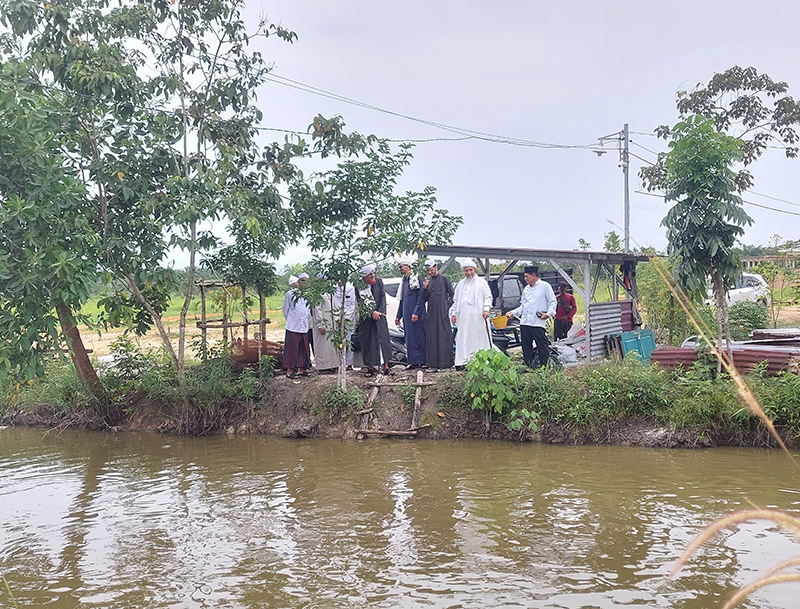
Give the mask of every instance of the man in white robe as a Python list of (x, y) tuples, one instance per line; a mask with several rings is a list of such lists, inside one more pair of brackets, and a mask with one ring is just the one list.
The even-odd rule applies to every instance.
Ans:
[(492, 296), (490, 288), (486, 280), (477, 275), (476, 267), (474, 261), (467, 261), (462, 266), (465, 277), (456, 285), (453, 305), (450, 310), (452, 325), (457, 328), (456, 340), (455, 361), (455, 366), (463, 366), (474, 356), (477, 351), (492, 349), (487, 321), (492, 303)]
[[(335, 329), (337, 328), (338, 318), (334, 316), (333, 295), (325, 294), (321, 303), (312, 309), (312, 324), (314, 352), (314, 364), (320, 374), (330, 374), (335, 372), (339, 364), (339, 357), (333, 341), (327, 334), (333, 332), (332, 337), (336, 335)], [(319, 276), (322, 281), (326, 278)]]
[(355, 328), (357, 304), (357, 299), (354, 285), (348, 282), (346, 287), (343, 291), (341, 281), (333, 297), (332, 305), (338, 322), (338, 314), (343, 306), (344, 308), (345, 319), (349, 322), (346, 337), (348, 345), (346, 353), (346, 365), (352, 368), (354, 359), (351, 342), (352, 335)]

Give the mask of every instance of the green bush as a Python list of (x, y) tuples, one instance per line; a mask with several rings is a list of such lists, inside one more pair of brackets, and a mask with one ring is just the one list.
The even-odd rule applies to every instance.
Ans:
[(745, 301), (730, 305), (728, 313), (730, 330), (732, 339), (737, 340), (746, 340), (750, 338), (754, 329), (767, 328), (770, 324), (769, 313), (767, 308), (763, 305), (755, 302)]
[(363, 392), (357, 387), (353, 387), (347, 390), (342, 390), (336, 386), (328, 386), (310, 405), (310, 409), (313, 414), (318, 417), (326, 416), (331, 417), (335, 416), (346, 415), (359, 409), (363, 403)]
[(96, 400), (84, 387), (71, 364), (60, 362), (55, 362), (47, 366), (45, 376), (37, 378), (21, 383), (15, 383), (9, 380), (3, 386), (0, 395), (0, 402), (5, 406), (5, 410), (16, 408), (31, 410), (43, 406), (55, 406), (64, 413), (85, 411), (93, 409)]
[(518, 379), (518, 374), (509, 357), (500, 351), (488, 350), (479, 350), (467, 364), (466, 387), (472, 400), (472, 409), (488, 409), (498, 414), (504, 414), (506, 410), (516, 404), (518, 397), (516, 392)]

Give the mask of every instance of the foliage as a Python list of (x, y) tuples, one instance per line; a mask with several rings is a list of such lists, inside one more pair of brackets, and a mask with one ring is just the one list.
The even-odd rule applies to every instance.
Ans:
[(517, 387), (519, 376), (509, 357), (500, 351), (490, 350), (479, 350), (466, 366), (466, 387), (472, 400), (472, 409), (488, 409), (498, 414), (505, 414), (508, 408), (516, 404), (518, 400)]
[(743, 227), (753, 222), (743, 209), (741, 198), (733, 192), (736, 187), (731, 164), (741, 158), (741, 141), (716, 131), (710, 120), (697, 116), (693, 116), (675, 125), (665, 162), (666, 172), (666, 200), (675, 202), (661, 223), (666, 227), (670, 254), (677, 258), (676, 278), (680, 286), (690, 299), (700, 303), (706, 298), (707, 282), (710, 277), (716, 301), (719, 333), (718, 340), (729, 337), (726, 292), (740, 275), (739, 261), (733, 249), (736, 239), (744, 233)]
[(604, 234), (604, 243), (603, 250), (607, 252), (622, 252), (622, 242), (620, 236), (616, 233), (617, 232), (613, 230)]
[(769, 298), (768, 305), (772, 327), (776, 329), (781, 310), (786, 303), (785, 296), (787, 290), (795, 291), (793, 285), (797, 277), (798, 272), (794, 266), (794, 256), (789, 254), (797, 247), (796, 241), (785, 241), (780, 235), (776, 234), (770, 238), (768, 250), (769, 254), (783, 257), (776, 261), (768, 260), (761, 263), (755, 269), (767, 282)]
[(48, 406), (53, 406), (63, 413), (80, 413), (94, 409), (94, 398), (86, 389), (77, 375), (74, 367), (62, 362), (57, 362), (48, 366), (46, 375), (16, 383), (8, 379), (0, 385), (0, 411), (14, 407), (24, 410), (34, 410)]
[[(742, 142), (741, 151), (744, 168), (735, 175), (737, 190), (742, 191), (752, 187), (753, 179), (746, 167), (758, 159), (770, 145), (783, 148), (787, 158), (795, 158), (798, 153), (798, 137), (796, 126), (800, 121), (800, 102), (795, 101), (788, 93), (788, 83), (779, 81), (774, 81), (766, 74), (761, 74), (753, 67), (743, 68), (735, 66), (713, 76), (707, 84), (699, 84), (693, 91), (679, 91), (677, 97), (677, 109), (682, 117), (697, 115), (709, 120), (717, 132), (735, 134)], [(662, 153), (656, 164), (641, 171), (649, 187), (665, 188), (667, 171)], [(668, 138), (673, 134), (668, 126), (661, 125), (655, 132), (661, 137)]]
[[(659, 270), (674, 280), (674, 276), (677, 266), (677, 260), (673, 258), (654, 259), (650, 264), (639, 265), (637, 272), (637, 281), (639, 292), (639, 300), (646, 326), (654, 331), (656, 342), (660, 344), (679, 345), (686, 337), (691, 327), (687, 328), (687, 317), (668, 286), (663, 280)], [(656, 265), (660, 265), (660, 269), (656, 269)]]
[(357, 410), (363, 403), (363, 394), (358, 387), (353, 387), (348, 390), (343, 390), (335, 386), (329, 386), (310, 404), (310, 409), (313, 414), (318, 417), (326, 416), (330, 417), (348, 414)]
[[(261, 149), (255, 138), (262, 113), (255, 105), (255, 92), (271, 68), (260, 53), (250, 52), (248, 46), (255, 37), (274, 37), (292, 43), (297, 35), (273, 23), (246, 24), (241, 13), (243, 0), (121, 1), (112, 8), (105, 0), (68, 0), (51, 6), (0, 0), (3, 71), (16, 70), (8, 81), (19, 87), (28, 82), (43, 99), (36, 106), (57, 105), (59, 112), (42, 113), (48, 123), (44, 143), (60, 152), (64, 171), (83, 182), (81, 196), (43, 197), (43, 212), (75, 224), (74, 243), (58, 231), (56, 253), (89, 276), (95, 276), (101, 263), (117, 294), (104, 301), (105, 322), (134, 325), (139, 333), (154, 323), (180, 378), (183, 374), (187, 311), (192, 299), (196, 256), (202, 252), (213, 254), (228, 273), (268, 291), (271, 285), (270, 268), (253, 264), (278, 253), (301, 234), (275, 183), (302, 176), (293, 162), (308, 155), (346, 155), (365, 148), (365, 137), (343, 134), (341, 120), (314, 117), (309, 141), (297, 136)], [(174, 247), (188, 251), (190, 263), (180, 283), (185, 287), (176, 351), (162, 323), (163, 306), (177, 285), (177, 276), (159, 265)], [(203, 221), (225, 220), (234, 246), (226, 247), (216, 235), (198, 230)], [(64, 181), (37, 161), (22, 175), (30, 182), (49, 180), (56, 186)], [(16, 137), (11, 148), (24, 153), (27, 137)], [(88, 252), (79, 244), (85, 233), (92, 239)], [(82, 291), (77, 274), (74, 301)]]
[(729, 320), (731, 336), (734, 340), (747, 340), (751, 338), (753, 329), (766, 328), (770, 326), (770, 322), (768, 309), (760, 303), (748, 301), (743, 301), (732, 304), (729, 309)]
[[(98, 256), (97, 237), (91, 224), (98, 215), (86, 199), (86, 190), (77, 173), (66, 166), (66, 159), (52, 133), (64, 123), (65, 106), (61, 98), (47, 98), (39, 87), (27, 80), (28, 66), (17, 62), (8, 62), (0, 67), (0, 222), (0, 380), (8, 376), (24, 380), (44, 373), (45, 354), (59, 350), (64, 345), (56, 310), (79, 311), (94, 289)], [(97, 378), (88, 378), (84, 381), (91, 385)]]

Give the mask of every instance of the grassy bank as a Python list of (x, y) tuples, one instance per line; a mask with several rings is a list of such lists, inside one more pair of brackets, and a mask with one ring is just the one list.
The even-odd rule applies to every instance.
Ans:
[[(714, 376), (714, 365), (697, 364), (688, 370), (670, 371), (632, 361), (599, 363), (563, 371), (548, 370), (526, 371), (516, 363), (503, 360), (474, 367), (467, 372), (424, 376), (437, 384), (427, 389), (420, 420), (436, 423), (421, 436), (449, 437), (486, 434), (487, 411), (492, 413), (492, 435), (513, 439), (540, 438), (545, 441), (576, 443), (599, 442), (630, 444), (696, 446), (721, 444), (744, 445), (771, 445), (765, 430), (740, 402), (730, 378)], [(273, 377), (271, 366), (236, 373), (229, 359), (221, 358), (190, 367), (186, 384), (181, 385), (167, 363), (156, 355), (144, 355), (131, 344), (118, 348), (118, 364), (101, 376), (113, 401), (112, 414), (103, 421), (94, 414), (97, 409), (82, 389), (70, 366), (52, 366), (47, 377), (25, 385), (8, 384), (0, 388), (0, 418), (13, 423), (101, 427), (146, 420), (139, 428), (173, 433), (198, 435), (233, 428), (270, 433), (293, 426), (289, 420), (302, 415), (305, 426), (319, 435), (335, 435), (355, 428), (356, 414), (370, 390), (364, 377), (353, 373), (350, 394), (340, 395), (332, 385), (334, 377), (313, 377), (295, 385), (281, 376)], [(746, 378), (764, 408), (790, 443), (800, 438), (800, 378), (792, 373), (770, 378), (757, 370)], [(408, 429), (409, 407), (413, 402), (413, 378), (407, 386), (382, 391), (377, 403), (382, 405), (385, 429)], [(640, 437), (645, 427), (652, 440)]]

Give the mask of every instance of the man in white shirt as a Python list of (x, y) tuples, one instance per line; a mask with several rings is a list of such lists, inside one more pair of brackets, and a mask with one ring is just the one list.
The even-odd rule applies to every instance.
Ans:
[(557, 303), (552, 286), (538, 277), (538, 267), (528, 265), (524, 270), (524, 278), (527, 284), (523, 291), (520, 306), (506, 314), (510, 318), (515, 316), (520, 317), (521, 338), (524, 362), (528, 366), (533, 368), (533, 358), (534, 354), (533, 343), (535, 342), (540, 366), (545, 366), (548, 362), (550, 351), (550, 342), (546, 333), (546, 320), (555, 314)]
[(285, 293), (283, 305), (283, 312), (286, 322), (286, 328), (284, 348), (283, 366), (286, 370), (286, 376), (291, 379), (296, 379), (300, 370), (302, 375), (307, 377), (310, 366), (310, 357), (308, 337), (310, 310), (306, 302), (300, 295), (300, 280), (292, 275), (289, 280), (291, 289)]
[(492, 303), (492, 295), (488, 284), (485, 279), (477, 275), (475, 261), (466, 261), (462, 266), (465, 277), (456, 285), (454, 296), (454, 302), (450, 310), (451, 322), (457, 328), (455, 356), (455, 366), (462, 366), (472, 359), (477, 351), (492, 349), (487, 321)]

